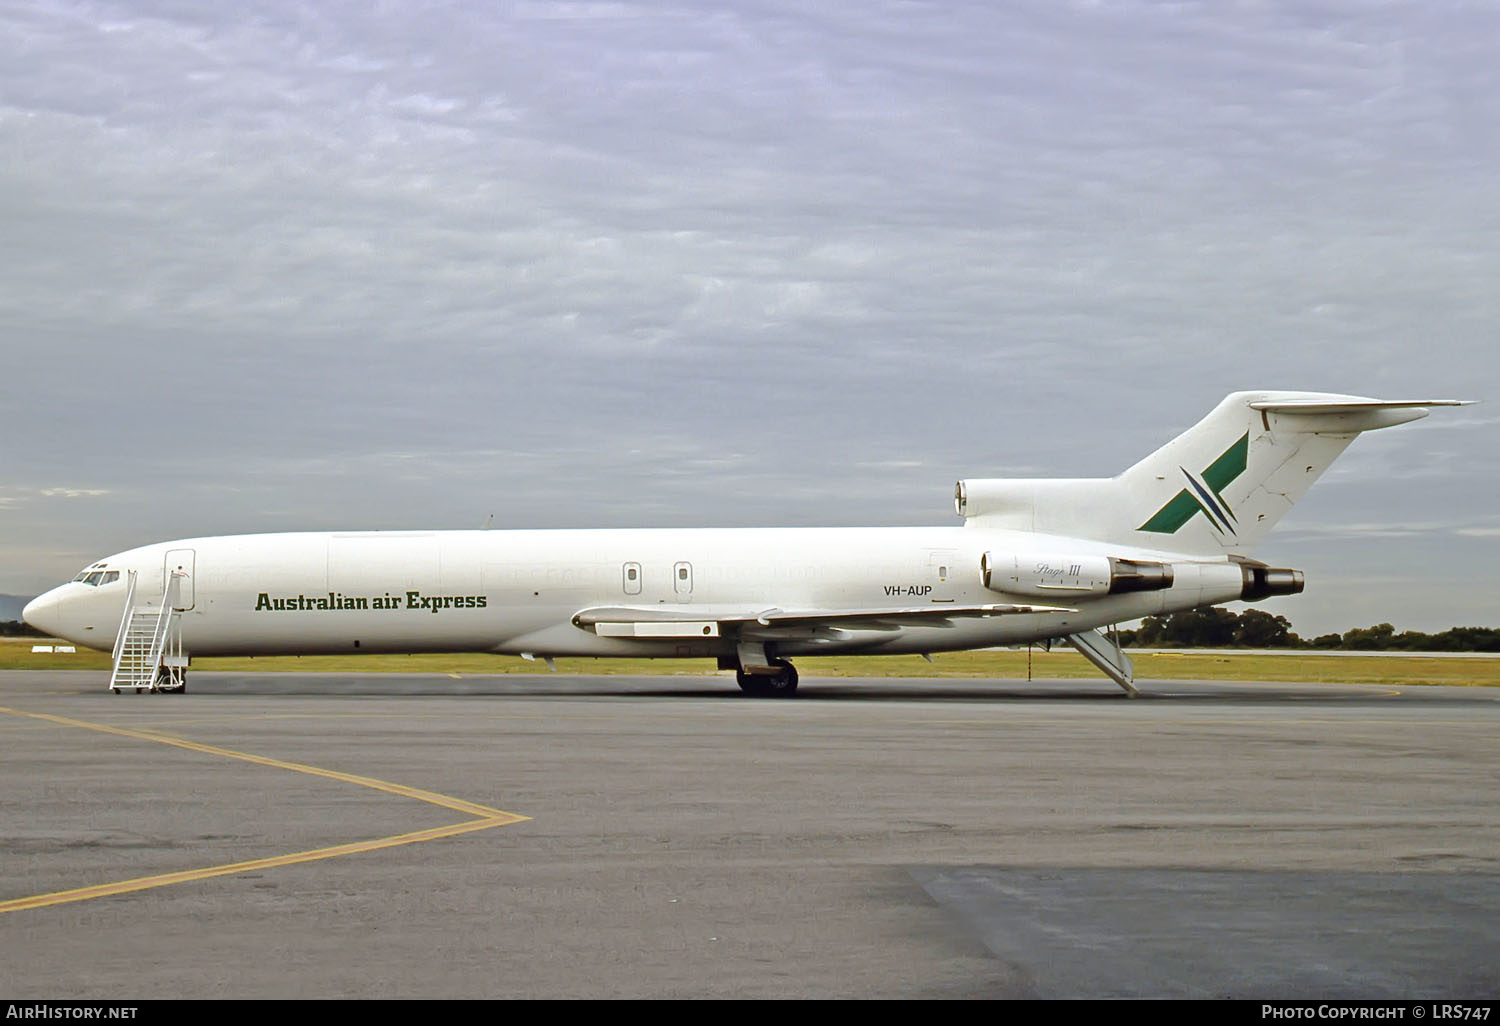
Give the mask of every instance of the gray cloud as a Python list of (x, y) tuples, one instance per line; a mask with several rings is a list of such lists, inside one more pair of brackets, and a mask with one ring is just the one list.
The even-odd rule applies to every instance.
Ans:
[[(1395, 395), (1496, 395), (1498, 88), (1490, 47), (1500, 12), (1463, 4), (1348, 3), (1219, 6), (1150, 3), (704, 6), (663, 3), (398, 6), (272, 3), (229, 9), (174, 3), (28, 4), (0, 15), (0, 332), (9, 373), (0, 388), (2, 494), (0, 529), (9, 539), (0, 592), (37, 591), (99, 554), (156, 537), (291, 527), (503, 525), (945, 523), (956, 476), (1114, 474), (1239, 387), (1287, 387)], [(1481, 406), (1361, 440), (1267, 544), (1266, 558), (1321, 557), (1303, 528), (1479, 522), (1500, 501), (1493, 415)], [(1412, 627), (1500, 618), (1491, 586), (1499, 560), (1484, 536), (1444, 530), (1411, 551), (1462, 571), (1454, 578), (1356, 532), (1322, 576), (1350, 582), (1407, 559), (1383, 620), (1410, 611)], [(1287, 615), (1347, 627), (1344, 612), (1307, 602)], [(38, 494), (64, 485), (108, 491), (85, 502)]]

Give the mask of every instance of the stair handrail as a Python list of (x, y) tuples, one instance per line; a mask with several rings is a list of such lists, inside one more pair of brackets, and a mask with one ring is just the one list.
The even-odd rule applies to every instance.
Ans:
[[(180, 614), (174, 607), (179, 597), (181, 578), (186, 577), (185, 573), (173, 571), (168, 576), (161, 603), (151, 627), (151, 639), (149, 647), (144, 653), (137, 652), (132, 659), (131, 669), (134, 674), (142, 671), (141, 656), (150, 663), (151, 680), (146, 684), (136, 682), (125, 686), (150, 686), (154, 691), (156, 676), (169, 641), (172, 626)], [(137, 571), (130, 570), (125, 607), (120, 630), (117, 635), (113, 653), (113, 666), (110, 679), (110, 689), (115, 690), (119, 685), (125, 649), (131, 624), (137, 611), (133, 603), (137, 582)], [(149, 616), (149, 605), (139, 610)]]
[(112, 662), (118, 664), (121, 652), (123, 648), (127, 631), (133, 608), (133, 598), (137, 580), (137, 571), (132, 569), (127, 571), (127, 590), (125, 595), (123, 611), (120, 626), (115, 641), (112, 656)]
[(179, 597), (181, 578), (186, 577), (184, 573), (173, 570), (170, 574), (163, 596), (161, 609), (153, 633), (151, 652), (159, 666), (164, 651), (168, 633), (173, 618), (177, 615), (174, 607)]

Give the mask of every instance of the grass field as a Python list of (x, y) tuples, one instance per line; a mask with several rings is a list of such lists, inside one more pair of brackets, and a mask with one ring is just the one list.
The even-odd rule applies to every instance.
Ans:
[[(1478, 658), (1339, 656), (1293, 652), (1271, 655), (1217, 651), (1186, 651), (1132, 655), (1138, 680), (1188, 679), (1391, 684), (1500, 685), (1500, 657)], [(480, 654), (424, 655), (408, 655), (206, 658), (193, 660), (194, 670), (250, 672), (396, 672), (463, 675), (548, 672), (543, 664), (506, 656)], [(1029, 653), (1023, 650), (940, 654), (932, 664), (915, 656), (798, 658), (801, 677), (925, 677), (991, 679), (1026, 679)], [(557, 672), (571, 674), (664, 674), (706, 676), (716, 672), (712, 660), (604, 660), (559, 658)], [(30, 647), (44, 639), (0, 639), (0, 669), (109, 669), (109, 655), (82, 649), (75, 653), (32, 654)], [(1070, 649), (1031, 653), (1031, 673), (1038, 678), (1105, 678)]]

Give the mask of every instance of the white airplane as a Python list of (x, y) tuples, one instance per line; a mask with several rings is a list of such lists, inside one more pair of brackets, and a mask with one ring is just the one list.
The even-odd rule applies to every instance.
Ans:
[(1131, 662), (1103, 628), (1145, 616), (1303, 591), (1303, 574), (1248, 558), (1255, 545), (1359, 433), (1424, 418), (1429, 407), (1465, 404), (1457, 400), (1380, 400), (1337, 394), (1268, 391), (1233, 393), (1192, 428), (1117, 476), (1105, 479), (971, 479), (957, 482), (956, 505), (963, 527), (752, 529), (659, 529), (289, 533), (195, 538), (147, 545), (109, 556), (25, 606), (24, 620), (53, 636), (116, 653), (118, 685), (119, 667), (134, 618), (177, 623), (175, 648), (160, 628), (149, 656), (149, 690), (185, 690), (185, 666), (193, 656), (346, 653), (489, 652), (552, 660), (556, 657), (714, 657), (749, 694), (787, 696), (798, 687), (792, 657), (834, 654), (920, 654), (1063, 639), (1133, 695)]

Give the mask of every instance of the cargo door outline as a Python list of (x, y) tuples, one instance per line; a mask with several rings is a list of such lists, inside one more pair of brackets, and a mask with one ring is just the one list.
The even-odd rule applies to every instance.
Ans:
[(936, 603), (954, 603), (954, 583), (958, 551), (950, 549), (929, 550), (928, 571), (926, 582), (932, 586), (933, 590), (929, 599)]

